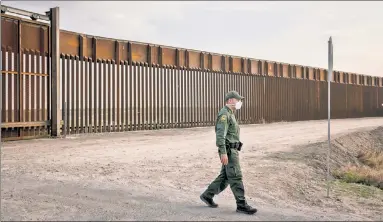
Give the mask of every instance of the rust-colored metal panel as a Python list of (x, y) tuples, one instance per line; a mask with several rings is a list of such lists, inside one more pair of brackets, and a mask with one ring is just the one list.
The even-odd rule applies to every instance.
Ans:
[(199, 68), (201, 67), (200, 58), (200, 53), (195, 51), (189, 51), (189, 64), (190, 68)]
[(325, 81), (326, 80), (325, 71), (324, 69), (319, 69), (320, 81)]
[(26, 49), (36, 51), (40, 51), (41, 48), (43, 48), (41, 41), (41, 38), (43, 38), (40, 27), (42, 26), (34, 24), (21, 22), (21, 31), (24, 35), (21, 35), (21, 44), (23, 49)]
[(283, 63), (282, 66), (283, 77), (289, 77), (289, 64), (287, 64)]
[(162, 54), (163, 64), (166, 65), (172, 65), (172, 66), (176, 65), (176, 49), (174, 48), (169, 48), (163, 47), (162, 50)]
[(202, 68), (206, 69), (209, 69), (209, 54), (205, 53), (204, 54), (204, 65), (203, 63), (204, 67)]
[(74, 33), (61, 30), (60, 33), (60, 53), (66, 54), (74, 56), (78, 56), (79, 54), (79, 50), (80, 44), (79, 39), (79, 35)]
[(225, 62), (225, 71), (228, 72), (230, 71), (230, 57), (228, 56), (224, 56)]
[[(94, 42), (93, 37), (86, 36), (85, 38), (84, 36), (84, 45), (85, 49), (84, 56), (88, 58), (93, 58), (94, 55), (93, 54), (94, 51), (93, 46), (94, 45), (93, 40)], [(62, 40), (60, 38), (60, 45)]]
[[(283, 69), (283, 64), (281, 63), (276, 63), (277, 72), (278, 76), (277, 74), (278, 77), (283, 77), (284, 76)], [(278, 84), (283, 84), (281, 82)]]
[(123, 61), (127, 61), (128, 59), (128, 46), (126, 42), (119, 42), (119, 49), (120, 61), (117, 62)]
[(132, 55), (132, 61), (135, 62), (146, 62), (148, 61), (147, 52), (147, 45), (143, 44), (135, 43), (131, 43)]
[(314, 68), (310, 67), (306, 67), (308, 68), (309, 78), (310, 80), (314, 80)]
[(257, 62), (258, 66), (258, 70), (257, 74), (260, 75), (264, 75), (264, 66), (263, 68), (264, 64), (264, 61), (260, 60), (257, 60), (258, 64)]
[(258, 71), (259, 71), (258, 68), (259, 70), (258, 64), (258, 60), (252, 60), (251, 58), (251, 74), (259, 74)]
[(186, 65), (186, 51), (181, 49), (180, 51), (179, 49), (179, 66), (181, 67), (185, 67)]
[(302, 69), (302, 75), (303, 79), (309, 79), (309, 68), (307, 66), (303, 66)]
[(242, 59), (241, 64), (242, 62), (242, 67), (243, 73), (249, 74), (252, 72), (249, 72), (249, 60), (247, 59)]
[(295, 65), (296, 69), (296, 78), (302, 78), (303, 77), (302, 74), (303, 74), (302, 71), (302, 66), (298, 65)]
[(97, 44), (97, 57), (98, 59), (109, 60), (115, 60), (116, 56), (115, 45), (115, 41), (114, 41), (107, 39), (98, 39)]
[(267, 75), (268, 73), (268, 65), (267, 61), (261, 60), (260, 59), (262, 66), (261, 64), (262, 70), (262, 75)]
[(1, 20), (1, 47), (7, 48), (11, 51), (13, 52), (17, 52), (18, 48), (18, 21), (13, 19), (8, 18), (4, 18), (2, 15)]
[(234, 57), (232, 58), (233, 68), (233, 72), (236, 73), (240, 73), (242, 70), (241, 62), (241, 58), (239, 57)]
[[(265, 64), (265, 69), (267, 69), (267, 72), (268, 76), (274, 76), (275, 72), (275, 69), (274, 62), (270, 61), (266, 61)], [(271, 84), (273, 84), (272, 82)]]
[(81, 59), (88, 56), (86, 56), (87, 50), (87, 44), (88, 43), (84, 42), (88, 40), (82, 35), (80, 35), (79, 38), (79, 55)]
[(218, 71), (222, 70), (222, 57), (219, 55), (212, 55), (212, 68), (214, 71)]
[[(159, 64), (159, 47), (157, 46), (151, 46), (151, 59), (153, 64)], [(183, 56), (185, 56), (184, 51), (182, 54), (181, 52), (181, 56), (183, 53)]]
[(342, 83), (344, 83), (344, 73), (342, 72), (337, 72), (337, 78), (338, 76), (337, 82)]

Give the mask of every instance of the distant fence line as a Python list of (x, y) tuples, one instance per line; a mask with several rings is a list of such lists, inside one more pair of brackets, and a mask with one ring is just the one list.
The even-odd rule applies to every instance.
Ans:
[[(266, 122), (323, 119), (327, 117), (327, 71), (323, 69), (267, 61), (214, 54), (205, 52), (95, 37), (56, 29), (46, 23), (26, 19), (2, 13), (2, 44), (1, 48), (2, 62), (2, 110), (1, 114), (3, 139), (35, 138), (40, 136), (85, 133), (207, 126), (214, 125), (216, 114), (224, 104), (223, 97), (228, 90), (237, 90), (246, 97), (243, 108), (238, 112), (238, 121), (243, 124), (261, 123)], [(345, 118), (383, 116), (383, 78), (335, 71), (331, 91), (332, 118)], [(59, 44), (55, 44), (54, 35), (59, 35)]]

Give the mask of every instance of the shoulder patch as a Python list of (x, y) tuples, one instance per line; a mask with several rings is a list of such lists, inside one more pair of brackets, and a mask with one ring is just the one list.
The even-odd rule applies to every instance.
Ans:
[(226, 115), (222, 115), (220, 119), (220, 121), (225, 122), (227, 118), (227, 116)]

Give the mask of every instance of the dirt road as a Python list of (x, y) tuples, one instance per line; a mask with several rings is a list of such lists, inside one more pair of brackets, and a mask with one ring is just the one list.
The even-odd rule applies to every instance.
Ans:
[[(307, 122), (279, 123), (264, 125), (247, 125), (241, 127), (241, 138), (245, 145), (240, 154), (246, 192), (249, 203), (259, 209), (258, 214), (251, 216), (235, 213), (235, 201), (229, 188), (214, 199), (221, 206), (216, 209), (207, 208), (199, 199), (199, 195), (218, 174), (220, 165), (215, 145), (214, 128), (180, 129), (72, 136), (65, 139), (44, 139), (3, 143), (1, 158), (1, 220), (370, 220), (378, 217), (376, 210), (362, 211), (358, 206), (347, 203), (338, 197), (325, 198), (325, 174), (319, 175), (302, 162), (287, 162), (267, 157), (275, 153), (292, 151), (294, 147), (327, 140), (327, 121), (309, 121)], [(332, 120), (332, 138), (348, 133), (383, 126), (383, 118), (366, 118), (362, 119)]]

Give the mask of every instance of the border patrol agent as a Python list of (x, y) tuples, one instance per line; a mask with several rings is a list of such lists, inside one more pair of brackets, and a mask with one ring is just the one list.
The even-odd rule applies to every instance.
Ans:
[(209, 206), (215, 208), (219, 206), (213, 201), (214, 195), (217, 195), (227, 188), (228, 184), (229, 185), (235, 197), (237, 206), (236, 212), (251, 214), (257, 213), (257, 209), (253, 208), (247, 204), (245, 197), (244, 188), (242, 178), (242, 174), (239, 162), (239, 151), (241, 150), (242, 144), (239, 137), (240, 131), (239, 126), (235, 118), (234, 113), (235, 111), (240, 109), (242, 105), (242, 101), (244, 98), (235, 91), (231, 91), (226, 94), (225, 100), (226, 105), (219, 111), (216, 121), (215, 131), (216, 133), (216, 144), (222, 165), (221, 171), (219, 175), (208, 187), (205, 192), (201, 194), (200, 199)]

